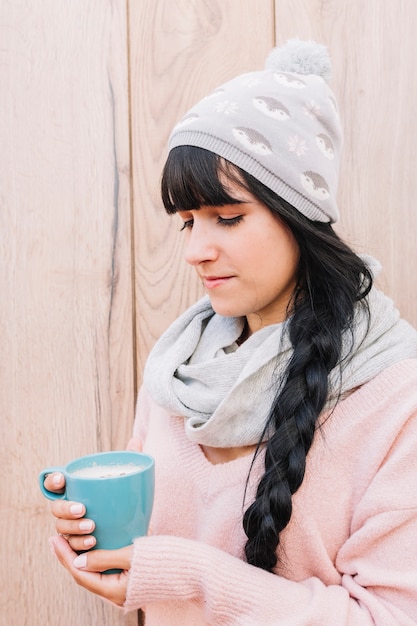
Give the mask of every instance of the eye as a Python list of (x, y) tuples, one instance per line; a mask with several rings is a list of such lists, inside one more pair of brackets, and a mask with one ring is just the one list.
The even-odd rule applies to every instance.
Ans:
[(180, 230), (180, 232), (184, 230), (192, 228), (194, 220), (192, 219), (191, 219), (184, 221), (184, 222)]
[(217, 222), (217, 223), (222, 225), (225, 226), (232, 226), (238, 224), (243, 219), (243, 215), (239, 215), (232, 218), (224, 218), (220, 216), (218, 217)]

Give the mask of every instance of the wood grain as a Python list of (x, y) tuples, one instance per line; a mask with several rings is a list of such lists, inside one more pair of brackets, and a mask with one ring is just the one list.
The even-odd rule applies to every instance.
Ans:
[(0, 144), (3, 152), (0, 173), (0, 285), (1, 438), (4, 452), (0, 472), (1, 509), (0, 550), (2, 554), (0, 580), (2, 622), (11, 626), (42, 624), (66, 626), (136, 624), (136, 615), (126, 619), (117, 611), (75, 585), (49, 553), (47, 538), (54, 531), (48, 503), (39, 495), (37, 472), (47, 465), (64, 463), (83, 453), (125, 446), (131, 430), (133, 414), (133, 362), (130, 224), (130, 192), (126, 12), (125, 1), (48, 0), (42, 3), (2, 2), (0, 12), (1, 41), (0, 88)]

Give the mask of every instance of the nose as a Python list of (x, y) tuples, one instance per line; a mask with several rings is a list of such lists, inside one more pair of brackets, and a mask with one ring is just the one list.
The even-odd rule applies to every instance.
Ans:
[(218, 255), (218, 250), (212, 230), (208, 224), (202, 223), (197, 219), (194, 219), (193, 225), (188, 234), (185, 250), (185, 261), (191, 265), (196, 266), (206, 261), (212, 261), (216, 259)]

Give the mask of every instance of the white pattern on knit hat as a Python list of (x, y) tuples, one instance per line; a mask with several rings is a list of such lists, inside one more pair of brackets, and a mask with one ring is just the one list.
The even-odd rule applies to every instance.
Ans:
[(326, 82), (330, 72), (330, 60), (325, 46), (309, 41), (289, 40), (285, 46), (273, 49), (268, 57), (264, 70), (241, 75), (222, 85), (195, 105), (173, 129), (169, 145), (170, 149), (184, 145), (198, 146), (216, 153), (255, 177), (295, 207), (309, 219), (324, 222), (335, 222), (339, 215), (336, 201), (342, 140), (342, 133), (334, 96)]

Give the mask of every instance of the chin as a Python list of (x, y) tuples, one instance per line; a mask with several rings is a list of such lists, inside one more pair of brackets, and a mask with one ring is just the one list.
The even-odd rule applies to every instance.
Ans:
[(240, 308), (238, 306), (228, 305), (225, 303), (220, 302), (216, 302), (215, 299), (210, 298), (210, 302), (213, 309), (217, 314), (226, 317), (242, 317), (247, 314)]

